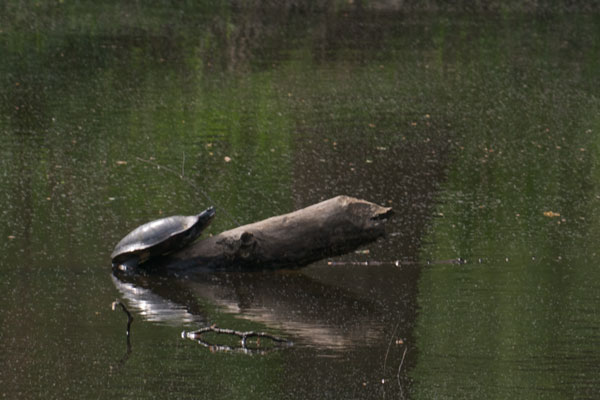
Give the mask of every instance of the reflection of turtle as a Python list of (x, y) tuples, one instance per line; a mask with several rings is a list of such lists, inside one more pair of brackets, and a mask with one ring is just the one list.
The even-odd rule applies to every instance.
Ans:
[(129, 233), (117, 244), (111, 256), (113, 267), (117, 267), (122, 270), (133, 268), (153, 257), (171, 252), (184, 247), (193, 242), (210, 223), (215, 214), (215, 209), (211, 207), (194, 216), (173, 216), (156, 220), (140, 226)]

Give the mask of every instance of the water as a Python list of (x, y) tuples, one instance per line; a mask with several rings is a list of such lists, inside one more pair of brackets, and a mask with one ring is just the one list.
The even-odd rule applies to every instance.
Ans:
[[(300, 2), (273, 9), (208, 3), (174, 6), (157, 1), (143, 5), (38, 2), (36, 6), (5, 6), (1, 17), (0, 172), (2, 233), (0, 267), (0, 391), (5, 398), (592, 398), (600, 393), (597, 247), (599, 94), (600, 45), (597, 14), (577, 4), (567, 11), (551, 7), (535, 12), (506, 8), (417, 11), (392, 4), (309, 6)], [(111, 275), (110, 252), (123, 235), (142, 222), (173, 214), (193, 214), (214, 203), (221, 212), (207, 231), (213, 233), (309, 205), (342, 193), (395, 208), (387, 238), (335, 262), (383, 261), (379, 265), (329, 265), (327, 259), (298, 270), (213, 273), (189, 279), (145, 276), (121, 280)], [(263, 331), (292, 340), (292, 347), (270, 348), (265, 353), (213, 352), (180, 334), (211, 324), (233, 329)], [(123, 300), (134, 316), (129, 347), (125, 338), (126, 315), (110, 306), (115, 299)]]

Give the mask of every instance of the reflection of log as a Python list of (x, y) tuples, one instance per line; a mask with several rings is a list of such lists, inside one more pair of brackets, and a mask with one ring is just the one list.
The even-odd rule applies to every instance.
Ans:
[[(382, 303), (372, 301), (377, 294), (369, 291), (360, 295), (342, 288), (322, 283), (306, 276), (303, 272), (287, 270), (264, 273), (257, 271), (219, 271), (197, 274), (180, 279), (168, 279), (150, 274), (136, 274), (130, 275), (119, 270), (114, 270), (113, 282), (132, 312), (146, 321), (174, 326), (196, 327), (209, 325), (206, 315), (216, 312), (230, 314), (237, 319), (251, 321), (250, 325), (244, 324), (245, 328), (277, 332), (297, 343), (308, 343), (322, 348), (339, 349), (380, 342), (384, 335), (382, 322), (389, 318), (395, 321), (404, 318), (404, 310), (395, 306), (393, 311), (382, 307)], [(394, 270), (394, 276), (406, 275)], [(394, 299), (399, 295), (395, 290)], [(358, 279), (365, 277), (359, 274)]]
[(385, 220), (393, 214), (392, 210), (366, 201), (344, 196), (339, 196), (297, 211), (236, 228), (197, 242), (190, 246), (155, 262), (170, 269), (197, 268), (254, 268), (300, 267), (322, 258), (343, 254), (353, 250), (361, 245), (371, 242), (385, 234)]

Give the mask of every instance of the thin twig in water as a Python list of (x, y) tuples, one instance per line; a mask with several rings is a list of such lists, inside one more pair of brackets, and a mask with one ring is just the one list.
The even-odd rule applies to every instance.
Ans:
[(404, 395), (403, 387), (400, 379), (400, 375), (401, 369), (403, 365), (408, 348), (408, 347), (405, 346), (402, 358), (398, 368), (397, 374), (396, 376), (399, 387), (400, 393), (400, 398), (403, 399), (405, 398)]
[(236, 352), (249, 355), (263, 355), (269, 353), (272, 349), (263, 349), (253, 348), (253, 349), (241, 347), (234, 347), (226, 345), (211, 344), (200, 339), (196, 339), (197, 343), (209, 349), (212, 353), (221, 352)]
[[(267, 338), (275, 342), (291, 345), (292, 343), (287, 340), (264, 332), (246, 331), (238, 331), (231, 329), (223, 328), (219, 328), (213, 325), (208, 327), (202, 328), (198, 330), (189, 332), (182, 332), (182, 337), (198, 341), (206, 345), (206, 342), (202, 339), (202, 335), (209, 332), (213, 332), (219, 334), (233, 335), (241, 338), (241, 347), (246, 350), (247, 346), (247, 339), (251, 337)], [(218, 348), (223, 346), (214, 345)], [(226, 345), (225, 347), (229, 349)]]
[(119, 305), (123, 311), (127, 316), (128, 318), (126, 334), (126, 353), (119, 362), (119, 365), (123, 366), (128, 359), (132, 351), (131, 338), (131, 325), (133, 321), (133, 317), (129, 311), (123, 303), (117, 299), (111, 305), (114, 312)]
[(400, 375), (401, 369), (403, 365), (403, 361), (404, 362), (408, 347), (405, 347), (401, 361), (398, 368), (397, 375), (397, 379), (400, 386), (401, 386), (400, 381)]
[(115, 311), (117, 306), (120, 306), (128, 318), (127, 326), (127, 330), (126, 333), (129, 338), (130, 334), (130, 331), (131, 325), (134, 319), (130, 312), (129, 311), (124, 304), (117, 299), (112, 304), (112, 310)]
[(389, 342), (388, 345), (384, 359), (383, 368), (382, 372), (385, 377), (385, 372), (387, 360), (392, 343), (394, 340), (395, 334), (398, 327), (400, 323), (400, 321), (399, 320), (394, 329)]

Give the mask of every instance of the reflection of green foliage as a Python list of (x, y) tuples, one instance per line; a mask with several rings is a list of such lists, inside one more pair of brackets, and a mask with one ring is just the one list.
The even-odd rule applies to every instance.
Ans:
[[(179, 340), (179, 330), (140, 323), (134, 326), (134, 352), (125, 368), (113, 374), (108, 390), (105, 386), (106, 364), (122, 355), (112, 348), (117, 324), (103, 312), (116, 295), (105, 287), (111, 247), (129, 228), (165, 213), (193, 213), (207, 205), (206, 193), (242, 223), (291, 210), (292, 167), (308, 146), (293, 136), (311, 128), (310, 137), (344, 141), (362, 157), (376, 146), (391, 148), (396, 141), (422, 143), (433, 135), (446, 136), (456, 151), (447, 179), (428, 238), (433, 244), (423, 250), (423, 259), (486, 257), (485, 265), (434, 266), (424, 271), (420, 285), (421, 311), (416, 335), (419, 352), (415, 371), (414, 397), (452, 397), (528, 397), (510, 387), (564, 388), (564, 373), (574, 369), (567, 354), (581, 358), (594, 350), (572, 321), (587, 320), (597, 327), (597, 317), (589, 307), (599, 275), (590, 259), (599, 238), (595, 189), (598, 177), (598, 56), (597, 15), (579, 15), (534, 17), (501, 14), (484, 21), (452, 16), (394, 15), (388, 31), (377, 24), (382, 14), (356, 13), (368, 17), (353, 25), (344, 17), (347, 2), (336, 2), (331, 14), (315, 13), (314, 18), (273, 18), (278, 24), (259, 24), (262, 18), (231, 10), (230, 2), (164, 1), (5, 1), (0, 7), (0, 110), (2, 213), (2, 301), (9, 313), (3, 321), (3, 334), (19, 336), (4, 357), (28, 371), (11, 387), (58, 387), (47, 397), (60, 397), (65, 386), (87, 398), (91, 390), (152, 398), (165, 390), (165, 381), (181, 397), (263, 398), (279, 393), (280, 355), (256, 358), (209, 354), (194, 343)], [(554, 372), (535, 370), (538, 352), (549, 358)], [(210, 230), (216, 232), (235, 224), (221, 213)], [(137, 157), (152, 160), (176, 172), (137, 161)], [(565, 221), (542, 216), (544, 211), (560, 212)], [(218, 324), (237, 323), (225, 315), (218, 315)], [(199, 387), (209, 388), (198, 396), (186, 392)], [(179, 179), (184, 155), (186, 180)], [(243, 30), (262, 34), (247, 39)], [(64, 355), (65, 347), (78, 355)]]
[[(180, 1), (175, 8), (172, 2), (163, 0), (152, 0), (141, 2), (134, 1), (130, 2), (110, 1), (99, 2), (91, 0), (70, 1), (66, 0), (41, 0), (36, 2), (26, 1), (3, 2), (0, 8), (0, 19), (5, 32), (20, 31), (42, 31), (81, 32), (97, 34), (116, 33), (131, 27), (153, 31), (162, 28), (165, 22), (176, 23), (181, 26), (188, 26), (194, 24), (199, 16), (209, 17), (228, 13), (226, 2), (217, 1)], [(196, 19), (189, 17), (193, 14)]]
[[(590, 258), (594, 253), (598, 236), (595, 227), (597, 181), (594, 177), (598, 155), (596, 147), (598, 99), (589, 93), (589, 87), (598, 89), (598, 79), (572, 75), (574, 64), (582, 71), (590, 70), (588, 51), (562, 50), (564, 40), (545, 33), (544, 40), (532, 39), (528, 58), (506, 53), (509, 49), (502, 39), (483, 36), (473, 50), (490, 55), (466, 68), (468, 81), (457, 80), (457, 99), (472, 107), (458, 123), (454, 159), (427, 240), (431, 243), (423, 250), (422, 259), (435, 260), (462, 257), (469, 262), (463, 266), (431, 265), (421, 276), (419, 301), (421, 309), (416, 333), (420, 357), (414, 372), (416, 397), (475, 398), (539, 397), (541, 391), (547, 391), (549, 398), (571, 397), (581, 392), (581, 385), (572, 381), (582, 372), (578, 358), (591, 351), (593, 345), (577, 339), (572, 331), (600, 321), (584, 306), (594, 288), (588, 281), (598, 279), (598, 272)], [(559, 54), (564, 51), (573, 53), (567, 65)], [(571, 34), (574, 39), (589, 28), (587, 24)], [(460, 85), (480, 81), (476, 91)], [(522, 37), (524, 33), (511, 31), (505, 38)], [(578, 43), (577, 48), (598, 48), (594, 41), (588, 46)], [(547, 211), (559, 213), (560, 217), (544, 216)], [(533, 25), (534, 29), (545, 31), (546, 27)], [(494, 30), (496, 36), (505, 31)], [(552, 28), (561, 31), (562, 25)]]
[[(49, 374), (78, 397), (89, 397), (89, 390), (100, 390), (93, 377), (105, 376), (107, 363), (121, 355), (101, 353), (98, 358), (68, 363), (72, 356), (62, 354), (69, 344), (60, 341), (67, 326), (90, 335), (76, 337), (89, 348), (73, 347), (78, 354), (107, 349), (107, 337), (98, 340), (97, 324), (108, 321), (104, 316), (90, 321), (88, 317), (109, 304), (114, 293), (105, 290), (111, 245), (136, 224), (166, 213), (195, 213), (207, 205), (202, 191), (243, 222), (269, 216), (273, 209), (255, 200), (257, 191), (283, 209), (289, 209), (289, 114), (281, 107), (273, 87), (273, 76), (266, 73), (237, 76), (210, 69), (204, 56), (214, 45), (210, 33), (196, 42), (181, 33), (178, 40), (134, 35), (128, 28), (99, 31), (100, 27), (82, 25), (83, 33), (66, 23), (88, 23), (61, 15), (54, 30), (30, 33), (53, 19), (32, 20), (25, 30), (4, 24), (0, 44), (1, 54), (0, 134), (4, 144), (0, 157), (3, 219), (2, 238), (15, 238), (3, 242), (2, 281), (3, 304), (12, 311), (5, 319), (7, 335), (24, 334), (40, 345), (28, 353), (35, 361), (18, 361), (39, 378), (30, 380), (35, 390), (51, 384), (44, 381)], [(202, 378), (213, 395), (228, 393), (234, 398), (278, 397), (278, 355), (257, 359), (237, 355), (212, 357), (193, 343), (179, 345), (179, 332), (145, 325), (137, 320), (134, 326), (134, 351), (125, 368), (110, 381), (111, 388), (152, 398), (165, 391), (165, 382), (189, 392), (182, 377)], [(222, 213), (211, 229), (217, 231), (233, 225)], [(172, 173), (138, 161), (136, 157), (148, 159), (177, 171)], [(172, 364), (174, 350), (185, 360), (176, 367), (156, 362), (162, 358)], [(233, 371), (236, 375), (225, 385), (215, 374), (227, 375)], [(20, 374), (9, 390), (27, 386)], [(74, 372), (91, 386), (70, 383)], [(184, 153), (186, 181), (178, 178)], [(23, 360), (17, 350), (6, 355), (9, 360)], [(164, 34), (161, 17), (154, 23), (158, 33)], [(47, 363), (61, 358), (61, 371)], [(32, 10), (22, 9), (22, 20), (28, 19)], [(164, 343), (166, 337), (177, 339), (177, 343)], [(224, 160), (225, 155), (233, 159), (228, 165)]]

